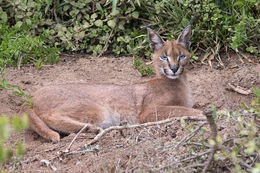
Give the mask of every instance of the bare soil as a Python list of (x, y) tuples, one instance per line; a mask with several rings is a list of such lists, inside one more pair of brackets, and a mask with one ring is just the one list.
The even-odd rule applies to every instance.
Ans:
[[(71, 134), (62, 138), (60, 142), (56, 144), (49, 142), (40, 137), (36, 133), (29, 131), (23, 131), (18, 133), (12, 134), (8, 142), (13, 146), (20, 139), (23, 143), (27, 150), (26, 154), (21, 158), (17, 158), (6, 164), (2, 165), (4, 170), (11, 172), (53, 172), (56, 168), (56, 172), (120, 172), (147, 171), (167, 165), (172, 161), (191, 151), (185, 151), (182, 147), (178, 150), (165, 150), (164, 146), (169, 146), (180, 140), (187, 133), (178, 121), (160, 126), (142, 129), (124, 130), (123, 135), (117, 131), (113, 131), (105, 136), (92, 147), (97, 149), (86, 148), (85, 144), (93, 138), (96, 134), (80, 134), (71, 149), (73, 151), (85, 149), (87, 152), (83, 154), (72, 154), (61, 158), (57, 158), (57, 152), (64, 150), (76, 134)], [(133, 57), (105, 57), (97, 58), (85, 55), (62, 55), (59, 63), (52, 65), (46, 65), (40, 70), (32, 66), (24, 66), (19, 70), (14, 67), (9, 67), (6, 74), (7, 82), (19, 86), (28, 93), (30, 93), (45, 85), (49, 85), (80, 82), (81, 83), (98, 83), (127, 84), (131, 84), (148, 80), (155, 76), (141, 77), (139, 73), (133, 66)], [(260, 64), (248, 63), (241, 63), (237, 58), (233, 58), (225, 63), (225, 68), (221, 67), (215, 62), (212, 67), (198, 63), (189, 65), (188, 70), (188, 80), (192, 89), (195, 102), (195, 108), (202, 110), (210, 105), (215, 105), (219, 110), (222, 109), (238, 110), (242, 102), (249, 104), (254, 98), (254, 94), (242, 95), (229, 89), (228, 83), (250, 89), (260, 87)], [(11, 117), (19, 111), (23, 99), (18, 96), (12, 95), (11, 91), (0, 90), (0, 113)], [(231, 128), (223, 126), (220, 133), (226, 138), (234, 133)], [(50, 160), (52, 167), (40, 162), (43, 160)], [(191, 127), (196, 127), (199, 122), (186, 122), (191, 123)], [(175, 169), (167, 171), (171, 172)]]

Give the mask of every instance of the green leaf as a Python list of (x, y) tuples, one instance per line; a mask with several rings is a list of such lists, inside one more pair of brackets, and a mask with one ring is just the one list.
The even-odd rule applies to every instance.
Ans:
[(116, 13), (115, 12), (117, 6), (118, 0), (112, 0), (112, 13)]
[(140, 0), (135, 0), (139, 7), (141, 6)]
[(2, 23), (6, 23), (7, 21), (7, 17), (8, 19), (7, 14), (6, 12), (2, 12), (1, 16), (0, 17), (3, 21)]
[(43, 67), (42, 64), (42, 59), (41, 58), (37, 60), (35, 64), (37, 69), (41, 69)]
[(103, 21), (99, 19), (95, 21), (94, 24), (99, 27), (102, 26), (103, 26)]
[(78, 33), (78, 38), (80, 39), (84, 38), (85, 34), (85, 33), (86, 32), (82, 31)]
[(139, 16), (139, 12), (135, 11), (132, 13), (132, 17), (134, 18), (138, 18)]
[(20, 141), (18, 141), (16, 145), (17, 146), (16, 153), (19, 155), (23, 155), (26, 151), (26, 149), (25, 149)]
[(21, 122), (20, 120), (21, 128), (22, 129), (27, 129), (29, 126), (29, 119), (27, 114), (24, 114), (22, 117)]
[(33, 22), (29, 19), (27, 19), (25, 20), (28, 25), (31, 25), (32, 23)]
[(14, 25), (19, 28), (22, 26), (23, 22), (22, 21), (19, 21)]
[(65, 5), (63, 8), (64, 11), (66, 11), (71, 8), (70, 7), (69, 5)]
[(6, 139), (8, 136), (10, 131), (9, 122), (10, 122), (8, 118), (4, 116), (1, 116), (0, 119), (0, 139)]
[(12, 94), (16, 95), (23, 96), (23, 93), (17, 90), (16, 90), (12, 92), (14, 93)]
[(22, 130), (28, 128), (28, 121), (29, 123), (28, 116), (26, 115), (24, 115), (21, 120), (20, 120), (18, 116), (14, 116), (13, 121), (13, 126), (15, 130), (16, 132), (17, 130), (17, 132)]
[(260, 98), (260, 89), (254, 89), (253, 91), (255, 95), (259, 98)]
[[(4, 151), (4, 148), (2, 144), (0, 144), (0, 163), (4, 163), (2, 162), (6, 161), (7, 157), (7, 153), (5, 149)], [(1, 169), (0, 171), (1, 173)]]
[(96, 19), (98, 17), (96, 13), (95, 13), (91, 15), (91, 19)]
[(84, 22), (83, 27), (85, 29), (90, 27), (90, 24), (88, 22)]
[(114, 20), (110, 20), (107, 22), (108, 26), (111, 26), (109, 27), (114, 28), (116, 25), (116, 21)]
[(94, 146), (90, 146), (86, 145), (84, 147), (86, 151), (98, 151), (99, 150), (99, 146), (98, 145)]
[(99, 2), (98, 4), (97, 2), (96, 7), (99, 11), (103, 11), (102, 7), (101, 6)]
[(18, 116), (14, 116), (13, 120), (13, 124), (15, 131), (17, 131), (21, 130), (19, 122), (19, 120)]

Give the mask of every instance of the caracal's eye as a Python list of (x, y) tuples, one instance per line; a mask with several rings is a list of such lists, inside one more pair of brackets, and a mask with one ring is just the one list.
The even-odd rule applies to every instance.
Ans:
[(168, 61), (168, 59), (169, 61), (168, 56), (160, 56), (160, 59), (164, 61)]
[(186, 55), (182, 54), (178, 56), (178, 61), (180, 61), (186, 58)]

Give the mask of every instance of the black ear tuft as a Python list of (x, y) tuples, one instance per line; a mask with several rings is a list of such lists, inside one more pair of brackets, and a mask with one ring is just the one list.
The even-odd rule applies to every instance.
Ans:
[(185, 28), (179, 36), (177, 40), (177, 42), (188, 49), (190, 48), (190, 44), (191, 44), (190, 40), (191, 34), (191, 26), (195, 19), (195, 17), (193, 17), (186, 28)]
[(144, 22), (143, 23), (147, 29), (148, 33), (149, 40), (150, 42), (150, 46), (153, 52), (159, 49), (163, 46), (164, 42), (164, 40), (154, 31)]

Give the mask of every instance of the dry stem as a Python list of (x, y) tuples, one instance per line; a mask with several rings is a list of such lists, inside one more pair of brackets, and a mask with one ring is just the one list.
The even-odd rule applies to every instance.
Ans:
[(207, 124), (207, 122), (203, 122), (200, 126), (191, 133), (186, 136), (175, 146), (174, 145), (174, 149), (176, 149), (183, 143), (189, 140), (196, 135), (199, 130), (206, 124)]
[(83, 133), (81, 132), (83, 131), (87, 128), (89, 124), (85, 124), (85, 125), (76, 135), (71, 142), (67, 148), (64, 152), (69, 152), (70, 149), (72, 145), (79, 135), (79, 134)]
[(159, 121), (154, 122), (150, 122), (142, 124), (129, 125), (121, 126), (112, 126), (106, 129), (101, 131), (94, 139), (87, 144), (87, 145), (91, 145), (95, 143), (103, 136), (109, 132), (113, 130), (119, 130), (128, 129), (139, 128), (151, 126), (156, 125), (164, 124), (170, 122), (174, 120), (184, 118), (182, 119), (193, 120), (197, 120), (202, 121), (200, 120), (204, 120), (206, 119), (196, 116), (198, 117), (194, 116), (195, 117), (189, 116), (190, 117), (186, 116), (188, 117), (175, 117)]
[(207, 120), (210, 126), (211, 132), (211, 137), (214, 142), (214, 144), (211, 148), (210, 150), (210, 154), (206, 163), (202, 172), (202, 173), (206, 173), (210, 166), (210, 165), (214, 158), (214, 155), (217, 149), (217, 143), (216, 139), (217, 135), (217, 128), (216, 124), (212, 115), (212, 110), (208, 109), (207, 109), (203, 112), (204, 114), (207, 118)]

